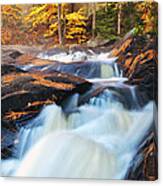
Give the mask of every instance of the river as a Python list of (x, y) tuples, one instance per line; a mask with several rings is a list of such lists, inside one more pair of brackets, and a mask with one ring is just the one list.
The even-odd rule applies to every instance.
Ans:
[[(73, 53), (73, 52), (50, 55), (42, 53), (39, 57), (58, 61), (58, 65), (53, 67), (49, 65), (40, 67), (39, 70), (49, 72), (47, 71), (57, 70), (63, 72), (67, 72), (84, 78), (93, 83), (92, 92), (101, 86), (104, 89), (98, 95), (90, 97), (86, 102), (80, 104), (82, 97), (77, 93), (73, 95), (60, 106), (54, 104), (44, 107), (37, 117), (29, 121), (25, 126), (20, 129), (16, 140), (15, 145), (18, 150), (17, 159), (2, 160), (2, 176), (40, 177), (73, 178), (87, 178), (110, 179), (124, 179), (132, 163), (134, 157), (138, 150), (139, 145), (152, 126), (154, 119), (154, 102), (150, 102), (142, 107), (139, 103), (139, 95), (135, 86), (130, 86), (126, 84), (127, 78), (123, 76), (123, 71), (116, 63), (116, 58), (109, 58), (109, 53), (103, 53), (97, 54), (90, 50), (89, 53), (79, 52)], [(23, 66), (22, 69), (27, 70), (33, 70), (36, 66)], [(80, 64), (81, 59), (86, 62)]]

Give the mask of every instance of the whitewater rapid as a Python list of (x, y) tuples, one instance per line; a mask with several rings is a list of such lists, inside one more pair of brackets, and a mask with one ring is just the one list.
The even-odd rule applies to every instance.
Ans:
[[(138, 150), (139, 145), (152, 126), (154, 118), (154, 103), (150, 102), (142, 108), (139, 104), (135, 87), (133, 86), (126, 86), (130, 94), (131, 99), (127, 99), (129, 95), (124, 92), (112, 91), (107, 87), (110, 83), (114, 88), (125, 87), (124, 83), (128, 79), (122, 76), (122, 72), (118, 67), (116, 63), (114, 63), (115, 59), (107, 59), (108, 54), (102, 54), (98, 55), (92, 54), (89, 60), (103, 60), (103, 65), (100, 66), (100, 77), (94, 78), (88, 78), (87, 80), (93, 83), (97, 83), (102, 86), (106, 86), (105, 90), (97, 96), (90, 99), (85, 104), (78, 106), (80, 94), (74, 94), (65, 105), (65, 110), (60, 106), (53, 104), (45, 107), (37, 117), (27, 123), (25, 127), (21, 127), (17, 137), (17, 143), (16, 147), (18, 152), (16, 159), (3, 160), (1, 164), (2, 167), (1, 172), (3, 176), (34, 177), (46, 177), (69, 178), (85, 178), (108, 179), (124, 179), (132, 163), (134, 157)], [(53, 55), (50, 59), (61, 60), (76, 61), (76, 55), (62, 55)], [(121, 99), (126, 98), (126, 103), (132, 106), (129, 110)], [(49, 56), (44, 55), (40, 53), (40, 57), (49, 59)], [(108, 69), (106, 65), (113, 64)], [(79, 60), (79, 55), (77, 59)]]
[(56, 105), (47, 106), (33, 122), (32, 127), (22, 128), (19, 135), (20, 140), (20, 144), (19, 148), (20, 152), (19, 161), (12, 160), (10, 161), (15, 161), (15, 167), (11, 174), (15, 176), (36, 177), (84, 178), (115, 179), (123, 179), (125, 176), (135, 154), (138, 146), (141, 141), (150, 128), (153, 120), (153, 102), (151, 102), (143, 108), (139, 110), (134, 110), (130, 111), (124, 108), (120, 102), (114, 100), (109, 90), (105, 90), (100, 96), (90, 99), (89, 103), (79, 107), (77, 112), (73, 113), (68, 116), (66, 116), (60, 107)]

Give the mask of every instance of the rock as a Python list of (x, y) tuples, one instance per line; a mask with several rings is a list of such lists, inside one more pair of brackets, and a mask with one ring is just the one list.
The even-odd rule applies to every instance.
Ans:
[(118, 56), (118, 58), (117, 62), (121, 67), (123, 69), (124, 75), (125, 76), (129, 78), (129, 84), (135, 85), (139, 85), (138, 86), (139, 91), (143, 93), (141, 94), (146, 94), (147, 100), (146, 98), (147, 101), (151, 100), (155, 100), (157, 104), (157, 96), (158, 82), (157, 78), (158, 74), (158, 64), (157, 43), (157, 38), (151, 38), (150, 40), (144, 37), (131, 37), (131, 36), (125, 40), (113, 50), (112, 51), (112, 55), (114, 56)]
[(87, 41), (87, 47), (93, 47), (91, 48), (98, 47), (107, 45), (109, 45), (107, 44), (112, 42), (108, 39), (104, 39), (98, 36), (94, 39), (91, 39)]
[(21, 69), (16, 67), (16, 66), (12, 65), (8, 65), (6, 64), (7, 65), (2, 64), (1, 67), (1, 74), (2, 76), (5, 75), (9, 74), (13, 72), (19, 73), (24, 72), (25, 74), (25, 71), (21, 70)]
[(22, 55), (22, 53), (18, 51), (15, 51), (10, 54), (9, 55), (11, 58), (15, 59), (20, 56)]
[[(32, 118), (37, 115), (44, 105), (53, 104), (51, 103), (61, 104), (62, 101), (73, 94), (73, 93), (77, 93), (81, 94), (88, 90), (92, 84), (83, 79), (66, 73), (61, 73), (56, 71), (46, 74), (39, 72), (35, 73), (25, 72), (16, 68), (16, 67), (8, 65), (2, 65), (2, 90), (1, 88), (2, 95), (1, 100), (2, 108), (1, 112), (2, 116), (2, 129), (5, 131), (2, 135), (2, 139), (8, 134), (14, 131), (14, 137), (17, 132), (17, 124), (25, 125), (27, 120)], [(10, 151), (9, 146), (4, 146), (4, 143), (9, 144), (2, 140), (3, 145), (2, 152), (2, 158), (7, 158)], [(6, 141), (10, 141), (8, 138)], [(14, 144), (10, 145), (10, 147)]]
[(155, 100), (157, 104), (158, 83), (158, 69), (157, 54), (155, 50), (148, 49), (137, 56), (136, 56), (131, 66), (126, 72), (129, 78), (130, 83), (139, 85), (139, 89), (141, 92), (145, 92), (147, 97), (148, 97), (148, 100)]
[[(89, 101), (92, 97), (95, 97), (101, 94), (106, 89), (108, 89), (112, 94), (112, 98), (117, 101), (123, 104), (124, 108), (131, 110), (131, 109), (135, 109), (140, 108), (141, 105), (144, 105), (141, 103), (145, 100), (142, 100), (142, 96), (140, 96), (140, 93), (135, 89), (137, 97), (137, 101), (136, 99), (135, 101), (131, 91), (130, 87), (125, 84), (121, 84), (121, 86), (119, 87), (114, 86), (111, 82), (110, 84), (105, 85), (101, 86), (103, 85), (94, 84), (91, 89), (79, 98), (79, 105), (85, 104), (84, 103)], [(138, 104), (137, 102), (138, 100)]]
[(63, 53), (68, 53), (68, 49), (67, 48), (57, 47), (53, 47), (55, 48), (51, 48), (45, 51), (44, 50), (44, 55), (48, 55), (49, 56)]
[[(44, 101), (48, 99), (52, 100), (58, 104), (62, 101), (61, 100), (75, 92), (82, 93), (89, 89), (91, 87), (91, 83), (88, 82), (83, 79), (69, 74), (57, 72), (54, 72), (50, 74), (29, 73), (25, 72), (17, 73), (16, 71), (9, 74), (3, 75), (2, 78), (2, 114), (3, 114), (10, 111), (21, 111), (28, 107), (28, 104), (33, 102), (36, 101)], [(4, 66), (3, 64), (2, 69)]]
[(36, 47), (32, 46), (32, 47), (20, 45), (2, 45), (1, 49), (2, 63), (3, 64), (15, 64), (16, 59), (24, 54), (33, 56), (33, 57), (38, 55), (42, 50), (42, 48), (38, 47)]
[(156, 140), (155, 135), (153, 132), (149, 132), (142, 142), (139, 147), (139, 151), (138, 151), (133, 160), (126, 176), (126, 179), (129, 180), (138, 180), (153, 181), (158, 179), (158, 155), (157, 138)]

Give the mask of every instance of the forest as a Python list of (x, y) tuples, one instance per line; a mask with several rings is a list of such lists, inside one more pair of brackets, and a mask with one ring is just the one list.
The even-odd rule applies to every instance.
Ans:
[(87, 3), (88, 4), (81, 3), (77, 4), (73, 3), (49, 4), (31, 5), (2, 5), (2, 44), (10, 44), (14, 45), (18, 44), (25, 45), (42, 45), (53, 46), (58, 44), (62, 45), (71, 44), (79, 44), (86, 43), (90, 40), (96, 39), (106, 39), (111, 42), (114, 41), (123, 36), (130, 31), (133, 30), (134, 34), (157, 34), (157, 21), (158, 17), (157, 12), (157, 4), (152, 1), (142, 1), (138, 2), (123, 2)]
[(158, 3), (151, 0), (142, 1), (73, 3), (35, 4), (29, 4), (1, 5), (1, 12), (1, 106), (1, 154), (2, 176), (50, 178), (116, 179), (131, 180), (154, 181), (158, 179), (158, 126), (157, 122), (158, 102)]

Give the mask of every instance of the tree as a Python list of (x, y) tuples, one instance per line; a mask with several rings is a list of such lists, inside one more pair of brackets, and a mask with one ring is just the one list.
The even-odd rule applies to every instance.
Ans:
[(2, 14), (2, 44), (17, 44), (19, 41), (19, 37), (21, 36), (20, 31), (21, 33), (20, 25), (22, 24), (21, 19), (22, 21), (22, 11), (21, 6), (17, 5), (3, 5), (1, 10)]
[(80, 9), (76, 12), (70, 13), (66, 15), (66, 23), (67, 21), (66, 28), (66, 38), (69, 40), (73, 41), (77, 41), (77, 43), (81, 43), (87, 40), (87, 33), (86, 24), (87, 18), (83, 13), (83, 9)]
[(40, 29), (40, 27), (45, 27), (42, 31), (43, 36), (46, 38), (51, 38), (53, 37), (56, 43), (56, 39), (60, 45), (63, 45), (64, 39), (65, 38), (72, 41), (76, 41), (79, 43), (85, 42), (86, 38), (86, 31), (87, 33), (86, 26), (86, 20), (87, 20), (86, 16), (84, 16), (82, 9), (79, 10), (75, 12), (69, 12), (69, 8), (71, 10), (72, 6), (71, 4), (67, 4), (64, 3), (60, 4), (51, 4), (35, 5), (35, 6), (31, 8), (30, 12), (26, 17), (26, 21), (30, 26), (29, 30), (35, 31)]
[(96, 3), (92, 3), (92, 36), (93, 40), (95, 37), (96, 23)]
[(41, 32), (42, 37), (47, 38), (53, 37), (55, 39), (52, 41), (57, 42), (57, 41), (58, 36), (56, 39), (58, 28), (58, 9), (58, 5), (56, 4), (43, 4), (39, 5), (34, 5), (29, 11), (29, 12), (25, 18), (25, 22), (28, 26), (27, 31), (30, 32)]
[(106, 39), (111, 39), (111, 40), (116, 38), (117, 36), (117, 7), (115, 2), (110, 2), (112, 3), (107, 3), (107, 8), (105, 3), (105, 6), (101, 8), (96, 11), (96, 30), (97, 34)]
[(103, 3), (89, 3), (85, 4), (79, 3), (77, 4), (73, 3), (49, 4), (29, 5), (28, 7), (24, 5), (2, 5), (2, 25), (1, 29), (2, 35), (2, 44), (43, 44), (48, 43), (49, 47), (50, 46), (57, 43), (64, 46), (64, 43), (81, 43), (85, 42), (90, 38), (95, 39), (96, 35), (106, 39), (114, 40), (121, 36), (121, 37), (134, 28), (134, 33), (143, 34), (150, 34), (157, 33), (157, 24), (158, 20), (157, 9), (157, 3), (151, 2), (107, 2)]
[(136, 10), (137, 12), (135, 5), (135, 3), (133, 2), (122, 2), (124, 3), (120, 3), (122, 4), (121, 11), (121, 33), (122, 37), (124, 35), (135, 27), (136, 21), (137, 21), (136, 16)]
[(119, 2), (118, 5), (118, 19), (117, 23), (118, 21), (117, 28), (117, 34), (120, 35), (121, 33), (121, 19), (122, 7), (122, 3)]
[(62, 45), (63, 44), (62, 35), (62, 29), (61, 16), (61, 9), (62, 7), (61, 6), (63, 5), (59, 4), (58, 5), (58, 32), (59, 44)]
[(157, 12), (158, 6), (157, 8), (157, 3), (156, 3), (152, 1), (148, 1), (139, 3), (136, 4), (137, 14), (137, 19), (139, 24), (136, 25), (140, 28), (140, 29), (142, 33), (146, 33), (157, 32), (158, 28), (157, 30), (157, 24), (158, 16), (157, 14), (158, 10)]

